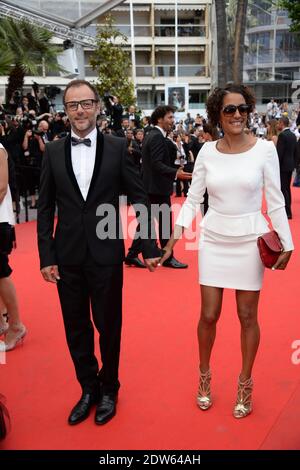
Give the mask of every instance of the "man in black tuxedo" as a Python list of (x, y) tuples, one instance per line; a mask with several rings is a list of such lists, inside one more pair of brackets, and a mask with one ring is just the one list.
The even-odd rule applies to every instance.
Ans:
[[(71, 124), (71, 135), (57, 141), (47, 144), (42, 165), (38, 213), (38, 240), (41, 270), (44, 280), (57, 284), (68, 345), (82, 391), (82, 397), (72, 410), (68, 420), (71, 425), (79, 423), (87, 417), (93, 404), (97, 403), (95, 419), (96, 424), (104, 424), (115, 415), (119, 384), (118, 375), (122, 315), (122, 295), (124, 244), (119, 229), (119, 195), (124, 187), (133, 202), (149, 207), (148, 200), (138, 173), (127, 154), (125, 140), (109, 135), (102, 135), (96, 128), (96, 118), (100, 108), (98, 92), (90, 83), (83, 80), (74, 80), (67, 85), (64, 95), (64, 106)], [(145, 263), (152, 271), (159, 261), (160, 253), (155, 241), (149, 238), (142, 241)], [(100, 371), (94, 352), (94, 329), (90, 317), (90, 305), (95, 326), (100, 336), (102, 367)], [(113, 219), (101, 226), (109, 209), (112, 209)], [(57, 225), (53, 236), (55, 209), (57, 204), (58, 212)], [(149, 209), (142, 223), (145, 228), (145, 222), (151, 226)]]
[[(142, 162), (143, 182), (151, 203), (151, 208), (155, 207), (159, 210), (158, 219), (159, 238), (162, 249), (166, 245), (171, 235), (172, 229), (171, 195), (173, 191), (173, 184), (175, 179), (190, 180), (193, 174), (184, 172), (182, 166), (178, 169), (173, 166), (167, 144), (166, 137), (167, 133), (173, 129), (174, 123), (174, 108), (170, 106), (158, 106), (152, 114), (151, 121), (154, 127), (145, 136), (142, 148)], [(143, 263), (139, 260), (138, 255), (141, 251), (141, 240), (136, 236), (125, 260), (125, 264), (140, 267), (144, 267)], [(172, 255), (164, 264), (164, 266), (174, 268), (187, 268), (188, 265), (180, 262)], [(166, 207), (169, 210), (165, 211)]]
[(279, 159), (280, 170), (281, 186), (281, 190), (284, 196), (285, 202), (285, 207), (288, 219), (292, 219), (291, 202), (291, 188), (290, 190), (292, 174), (297, 162), (297, 140), (295, 135), (290, 131), (289, 126), (289, 117), (281, 117), (278, 122), (278, 129), (280, 133), (278, 137), (277, 148), (278, 155)]

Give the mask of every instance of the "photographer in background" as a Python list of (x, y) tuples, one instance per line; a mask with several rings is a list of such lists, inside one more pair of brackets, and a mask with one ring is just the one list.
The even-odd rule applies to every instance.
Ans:
[(115, 96), (113, 96), (108, 93), (104, 95), (104, 101), (107, 115), (110, 116), (112, 124), (112, 128), (115, 132), (116, 131), (120, 130), (122, 127), (122, 122), (123, 106), (119, 103), (119, 99)]
[(51, 123), (50, 125), (51, 133), (54, 135), (56, 135), (60, 133), (65, 132), (66, 128), (65, 123), (63, 119), (66, 116), (64, 112), (57, 112), (54, 116), (54, 118)]
[(44, 139), (49, 127), (47, 121), (42, 120), (36, 129), (36, 121), (32, 119), (30, 127), (26, 130), (22, 146), (24, 151), (24, 157), (26, 169), (25, 185), (30, 194), (31, 202), (30, 209), (37, 209), (36, 197), (35, 192), (39, 185), (40, 172), (42, 157), (45, 147), (45, 143)]

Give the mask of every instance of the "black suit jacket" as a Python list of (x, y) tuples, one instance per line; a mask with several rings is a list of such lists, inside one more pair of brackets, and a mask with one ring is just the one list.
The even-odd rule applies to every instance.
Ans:
[(285, 172), (289, 172), (293, 171), (296, 165), (297, 161), (297, 140), (295, 135), (288, 129), (286, 129), (279, 134), (277, 144), (277, 149), (279, 160), (280, 167), (280, 171)]
[[(38, 210), (38, 242), (41, 268), (52, 265), (79, 265), (83, 263), (88, 249), (96, 263), (102, 265), (113, 265), (122, 263), (124, 256), (124, 245), (122, 237), (119, 233), (120, 225), (119, 202), (119, 195), (124, 187), (133, 203), (144, 204), (148, 207), (148, 200), (139, 175), (132, 161), (127, 155), (125, 140), (109, 135), (104, 135), (98, 132), (97, 137), (97, 146), (94, 170), (88, 194), (85, 201), (82, 196), (72, 166), (70, 136), (47, 144), (43, 159), (41, 174)], [(116, 238), (99, 239), (96, 232), (97, 224), (107, 216), (104, 204), (114, 205), (116, 215), (114, 219), (116, 230)], [(156, 245), (156, 240), (143, 240), (143, 254), (145, 258), (160, 256), (160, 251)], [(54, 217), (56, 204), (58, 211), (57, 223), (54, 236)], [(147, 216), (150, 230), (150, 210)]]
[(168, 196), (172, 194), (173, 190), (173, 184), (177, 170), (172, 165), (171, 158), (168, 150), (168, 146), (165, 138), (160, 130), (155, 127), (145, 136), (142, 149), (142, 156), (143, 178), (145, 188), (148, 194)]

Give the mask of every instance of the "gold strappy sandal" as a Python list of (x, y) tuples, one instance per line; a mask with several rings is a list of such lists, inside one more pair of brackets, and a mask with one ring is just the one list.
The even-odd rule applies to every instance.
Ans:
[(209, 369), (208, 370), (208, 371), (204, 373), (200, 371), (200, 377), (198, 393), (197, 398), (197, 404), (201, 410), (206, 410), (211, 407), (212, 403), (210, 386), (211, 378), (211, 373)]
[(243, 418), (249, 415), (252, 411), (252, 402), (251, 397), (253, 389), (253, 384), (252, 377), (242, 382), (239, 377), (238, 384), (238, 391), (236, 403), (233, 410), (233, 416), (236, 418)]

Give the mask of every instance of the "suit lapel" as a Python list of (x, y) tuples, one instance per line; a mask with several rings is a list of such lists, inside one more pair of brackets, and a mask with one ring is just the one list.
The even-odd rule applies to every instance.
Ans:
[(104, 138), (102, 133), (97, 130), (97, 139), (96, 150), (95, 163), (92, 177), (89, 189), (87, 196), (87, 202), (92, 192), (96, 182), (97, 177), (98, 177), (101, 165), (103, 152), (104, 142)]
[(73, 169), (71, 155), (71, 137), (69, 133), (65, 141), (65, 161), (67, 172), (69, 176), (75, 190), (79, 196), (82, 201), (84, 201), (84, 199), (81, 192), (76, 179)]
[(65, 141), (65, 159), (67, 172), (69, 176), (75, 190), (83, 201), (86, 202), (90, 196), (96, 181), (100, 168), (102, 159), (103, 149), (103, 134), (97, 131), (97, 141), (96, 148), (95, 163), (92, 177), (89, 189), (87, 196), (86, 201), (84, 199), (81, 192), (73, 170), (71, 154), (71, 140), (70, 133), (67, 137)]

